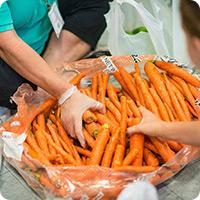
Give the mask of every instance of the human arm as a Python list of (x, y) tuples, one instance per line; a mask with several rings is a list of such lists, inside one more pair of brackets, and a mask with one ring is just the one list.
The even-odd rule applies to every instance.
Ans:
[[(59, 99), (62, 94), (72, 86), (72, 85), (62, 79), (39, 55), (18, 37), (14, 30), (2, 32), (0, 34), (0, 57), (7, 63), (17, 72), (22, 76), (40, 87), (49, 93), (57, 99)], [(78, 138), (83, 147), (85, 143), (82, 132), (82, 114), (88, 109), (103, 110), (103, 106), (99, 103), (77, 91), (67, 100), (61, 105), (62, 119), (64, 126), (71, 136)]]

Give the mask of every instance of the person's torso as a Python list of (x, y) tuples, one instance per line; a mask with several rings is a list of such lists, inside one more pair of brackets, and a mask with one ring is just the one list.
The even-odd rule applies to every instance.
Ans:
[(7, 0), (7, 3), (10, 9), (13, 20), (13, 23), (15, 30), (21, 39), (22, 39), (35, 50), (40, 54), (42, 52), (49, 37), (50, 32), (52, 27), (48, 17), (48, 10), (47, 3), (51, 4), (56, 0)]

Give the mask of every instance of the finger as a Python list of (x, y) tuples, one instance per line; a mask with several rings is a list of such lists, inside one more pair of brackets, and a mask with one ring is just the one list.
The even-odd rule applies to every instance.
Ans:
[(131, 127), (127, 129), (127, 135), (131, 136), (132, 135), (135, 133), (141, 132), (140, 131), (138, 127), (140, 127), (136, 125), (136, 126)]
[(90, 107), (92, 110), (97, 110), (103, 114), (105, 114), (106, 110), (104, 105), (101, 103), (97, 101), (93, 102), (95, 103)]
[(143, 115), (147, 114), (152, 113), (151, 111), (147, 109), (143, 106), (141, 106), (140, 105), (139, 110), (142, 114), (142, 115), (145, 114)]
[(82, 122), (81, 118), (78, 118), (75, 122), (75, 132), (76, 136), (80, 143), (83, 148), (85, 148), (86, 145), (84, 135), (83, 137), (82, 126)]
[(64, 128), (71, 137), (75, 138), (74, 126), (73, 125), (72, 120), (68, 120), (70, 119), (66, 120), (66, 116), (61, 112), (61, 115), (62, 123), (64, 127)]

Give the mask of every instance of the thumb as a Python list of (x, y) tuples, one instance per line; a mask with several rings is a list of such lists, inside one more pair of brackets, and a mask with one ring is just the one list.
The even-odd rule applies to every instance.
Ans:
[(135, 125), (137, 126), (133, 126), (127, 129), (127, 135), (130, 136), (134, 134), (135, 133), (142, 132), (140, 130), (140, 126), (142, 125)]

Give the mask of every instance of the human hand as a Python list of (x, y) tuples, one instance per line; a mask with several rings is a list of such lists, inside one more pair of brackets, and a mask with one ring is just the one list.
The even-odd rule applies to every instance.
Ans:
[(61, 117), (63, 124), (63, 125), (66, 130), (71, 136), (71, 137), (76, 138), (78, 139), (81, 145), (81, 146), (85, 147), (85, 140), (82, 131), (82, 116), (85, 111), (89, 109), (92, 110), (97, 110), (103, 113), (105, 112), (105, 108), (104, 107), (101, 103), (96, 101), (89, 97), (77, 91), (61, 106)]
[(132, 135), (132, 134), (140, 132), (141, 133), (151, 136), (159, 136), (157, 131), (154, 131), (159, 128), (162, 129), (162, 124), (163, 126), (164, 121), (161, 120), (157, 117), (151, 112), (144, 107), (140, 107), (139, 109), (143, 117), (141, 123), (132, 127), (128, 128), (128, 132), (127, 130), (128, 135)]

